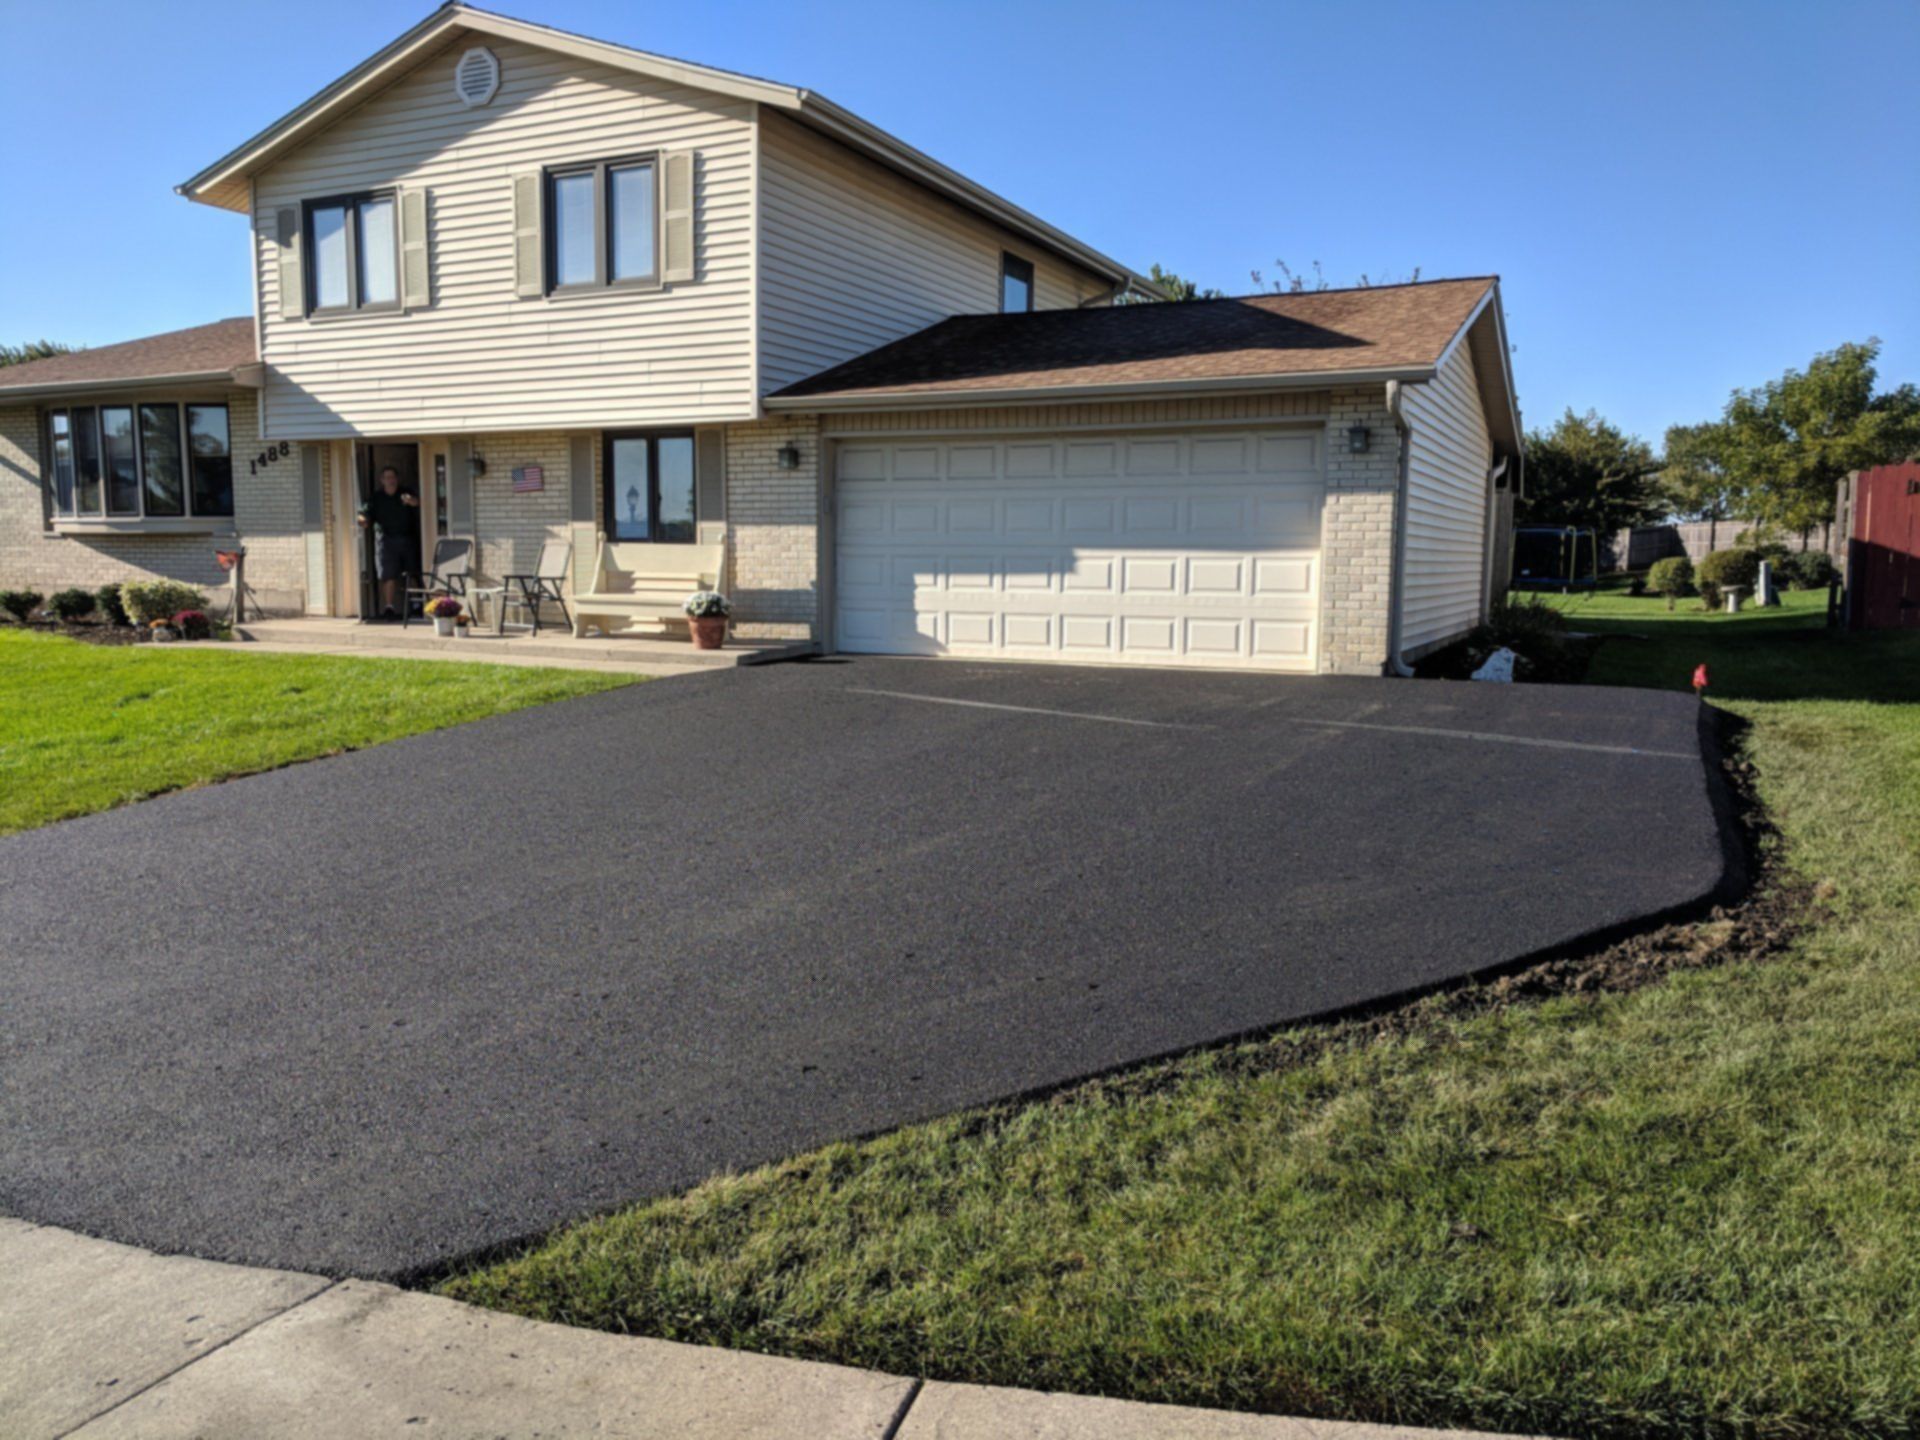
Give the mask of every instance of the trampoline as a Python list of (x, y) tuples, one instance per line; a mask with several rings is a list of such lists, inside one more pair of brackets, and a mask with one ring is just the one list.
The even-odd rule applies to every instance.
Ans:
[(1599, 576), (1597, 531), (1575, 527), (1527, 526), (1516, 528), (1512, 545), (1509, 584), (1515, 588), (1562, 589), (1597, 586)]

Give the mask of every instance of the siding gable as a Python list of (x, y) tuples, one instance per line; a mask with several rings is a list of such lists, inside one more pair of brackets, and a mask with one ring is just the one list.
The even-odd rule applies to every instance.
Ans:
[(1477, 624), (1483, 612), (1487, 558), (1487, 524), (1493, 451), (1470, 347), (1462, 342), (1432, 380), (1405, 388), (1402, 408), (1411, 425), (1408, 467), (1401, 639), (1403, 650), (1413, 652), (1451, 640)]
[(953, 315), (999, 310), (1001, 253), (1010, 250), (1035, 264), (1035, 309), (1064, 308), (1107, 295), (1111, 286), (877, 164), (779, 115), (763, 110), (760, 131), (760, 391), (765, 394)]
[[(312, 439), (736, 419), (752, 415), (752, 108), (749, 104), (516, 43), (500, 42), (500, 89), (486, 107), (468, 108), (456, 95), (452, 74), (465, 45), (451, 45), (331, 128), (256, 176), (252, 206), (272, 438)], [(523, 300), (516, 295), (513, 176), (530, 168), (668, 149), (697, 154), (694, 220), (698, 280), (650, 290)], [(277, 212), (307, 199), (399, 185), (427, 191), (431, 303), (409, 312), (312, 320), (282, 316)]]

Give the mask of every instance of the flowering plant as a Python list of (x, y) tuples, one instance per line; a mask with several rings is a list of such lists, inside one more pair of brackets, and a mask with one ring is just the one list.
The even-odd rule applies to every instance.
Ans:
[(171, 623), (185, 639), (194, 640), (210, 638), (212, 631), (210, 619), (204, 611), (196, 609), (184, 609), (173, 615)]
[(709, 618), (723, 618), (731, 615), (731, 603), (725, 595), (716, 591), (702, 591), (689, 596), (682, 607), (689, 617), (700, 619)]
[(462, 614), (462, 607), (459, 600), (449, 595), (443, 595), (429, 602), (426, 608), (428, 614), (436, 618), (452, 619)]

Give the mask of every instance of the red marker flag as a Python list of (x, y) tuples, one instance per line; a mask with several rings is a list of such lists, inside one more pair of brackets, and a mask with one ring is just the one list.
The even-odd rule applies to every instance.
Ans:
[(1693, 675), (1692, 684), (1697, 696), (1709, 687), (1709, 674), (1707, 665), (1703, 663), (1697, 666)]

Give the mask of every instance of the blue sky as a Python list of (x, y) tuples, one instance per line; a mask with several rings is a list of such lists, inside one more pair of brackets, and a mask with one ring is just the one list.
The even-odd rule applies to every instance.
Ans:
[[(1115, 5), (991, 0), (637, 5), (608, 0), (495, 0), (495, 7), (535, 21), (815, 88), (1138, 269), (1156, 261), (1233, 294), (1250, 289), (1249, 270), (1321, 262), (1331, 280), (1496, 273), (1503, 277), (1521, 399), (1530, 425), (1589, 406), (1656, 442), (1667, 424), (1715, 415), (1732, 386), (1755, 384), (1848, 339), (1883, 338), (1882, 382), (1920, 379), (1920, 111), (1901, 75), (1920, 54), (1920, 3), (1886, 3), (1294, 3)], [(427, 14), (427, 0), (271, 6), (200, 0), (192, 6), (0, 0), (0, 21), (17, 64), (0, 94), (0, 132), (9, 136), (10, 224), (0, 225), (0, 339), (105, 343), (249, 310), (243, 219), (178, 199), (170, 188)]]

